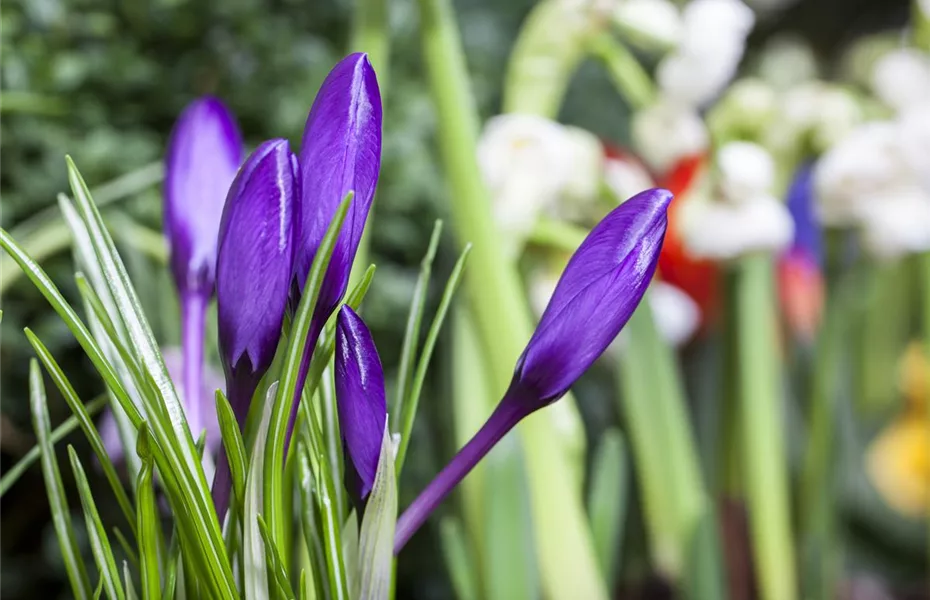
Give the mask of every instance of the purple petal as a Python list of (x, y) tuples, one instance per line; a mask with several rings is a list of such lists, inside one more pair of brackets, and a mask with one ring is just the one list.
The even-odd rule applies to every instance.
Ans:
[(357, 483), (360, 487), (355, 491), (360, 499), (365, 499), (372, 488), (377, 470), (386, 419), (386, 406), (382, 366), (370, 333), (363, 321), (350, 307), (344, 305), (339, 312), (336, 329), (335, 377), (339, 421), (345, 448), (352, 464), (346, 464), (347, 481)]
[(325, 322), (345, 292), (349, 274), (373, 198), (380, 168), (382, 123), (382, 108), (377, 79), (366, 54), (357, 53), (348, 56), (335, 66), (323, 83), (312, 106), (304, 131), (300, 155), (302, 190), (296, 225), (299, 245), (295, 259), (295, 271), (301, 291), (318, 247), (339, 205), (349, 192), (354, 192), (354, 197), (335, 247), (320, 295), (318, 306)]
[(204, 97), (193, 102), (184, 110), (172, 130), (165, 165), (165, 185), (164, 228), (171, 252), (171, 269), (180, 292), (194, 292), (211, 295), (214, 285), (218, 230), (228, 190), (242, 161), (243, 151), (242, 140), (233, 116), (219, 100), (211, 97)]
[(296, 160), (285, 139), (265, 141), (247, 160), (232, 185), (223, 215), (220, 231), (217, 267), (217, 297), (220, 349), (229, 382), (232, 372), (241, 370), (256, 375), (255, 382), (271, 364), (280, 334), (292, 274), (293, 234), (292, 210), (294, 195), (299, 188)]
[(563, 273), (535, 332), (518, 362), (515, 378), (523, 395), (548, 403), (560, 398), (606, 349), (626, 323), (641, 300), (654, 274), (667, 226), (666, 210), (672, 196), (669, 191), (654, 188), (634, 196), (609, 213), (590, 233), (572, 257)]
[(795, 237), (790, 252), (806, 256), (808, 260), (818, 267), (822, 262), (822, 250), (821, 227), (815, 212), (815, 204), (813, 170), (813, 164), (807, 163), (800, 166), (796, 171), (787, 195), (787, 205), (795, 225)]

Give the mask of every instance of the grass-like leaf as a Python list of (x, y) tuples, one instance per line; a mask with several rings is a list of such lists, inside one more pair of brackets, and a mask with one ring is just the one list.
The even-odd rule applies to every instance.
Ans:
[(455, 293), (462, 279), (466, 262), (471, 250), (471, 245), (467, 244), (456, 262), (445, 287), (441, 300), (428, 332), (417, 366), (416, 374), (412, 382), (408, 397), (403, 406), (403, 414), (398, 415), (402, 423), (400, 441), (395, 463), (398, 476), (402, 470), (406, 455), (422, 389), (428, 367), (441, 329)]
[(111, 547), (97, 509), (85, 472), (76, 452), (72, 446), (68, 446), (69, 455), (84, 513), (91, 547), (100, 575), (103, 580), (104, 591), (111, 600), (125, 600), (125, 595)]
[(477, 570), (474, 565), (469, 552), (467, 539), (458, 521), (453, 517), (444, 517), (440, 523), (440, 539), (445, 561), (456, 596), (460, 600), (478, 600), (479, 583), (476, 576)]
[(109, 455), (87, 409), (78, 397), (69, 381), (46, 347), (30, 329), (26, 328), (25, 334), (74, 415), (77, 419), (82, 430), (96, 456), (113, 491), (118, 503), (132, 530), (133, 536), (137, 534), (135, 527), (136, 517), (131, 503)]
[(338, 208), (317, 251), (311, 266), (297, 311), (293, 321), (276, 396), (274, 397), (270, 428), (264, 448), (264, 513), (274, 542), (286, 540), (289, 516), (284, 513), (284, 465), (287, 428), (294, 400), (300, 396), (301, 390), (297, 390), (300, 365), (307, 350), (306, 341), (314, 311), (328, 266), (352, 198), (351, 191)]
[(92, 588), (80, 554), (71, 520), (60, 472), (52, 441), (45, 390), (38, 362), (33, 358), (30, 362), (29, 378), (30, 382), (30, 400), (33, 425), (40, 449), (42, 469), (54, 525), (63, 560), (75, 599), (86, 600), (92, 597)]
[(175, 514), (184, 514), (181, 524), (189, 541), (185, 549), (199, 569), (198, 573), (211, 589), (212, 596), (237, 597), (234, 578), (204, 473), (179, 399), (166, 369), (153, 334), (141, 309), (139, 301), (108, 232), (73, 161), (67, 157), (69, 178), (78, 209), (83, 219), (108, 286), (118, 309), (118, 317), (132, 342), (130, 348), (135, 354), (157, 394), (142, 393), (146, 411), (154, 439), (164, 452), (166, 465), (160, 468)]
[(297, 464), (297, 479), (300, 498), (300, 517), (303, 536), (313, 568), (314, 589), (318, 598), (325, 598), (329, 596), (325, 591), (323, 577), (328, 573), (323, 543), (320, 531), (319, 515), (315, 495), (312, 470), (306, 444), (303, 439), (298, 438), (295, 453)]
[(165, 561), (165, 570), (164, 585), (162, 591), (161, 600), (174, 600), (176, 597), (176, 593), (178, 578), (178, 574), (180, 567), (180, 548), (179, 533), (176, 525), (174, 526)]
[(606, 582), (611, 588), (616, 578), (616, 567), (619, 563), (620, 544), (623, 538), (624, 525), (628, 500), (628, 482), (629, 460), (621, 433), (614, 428), (604, 433), (595, 455), (590, 476), (591, 484), (588, 500), (588, 512), (595, 550)]
[(138, 600), (138, 596), (135, 590), (129, 565), (127, 561), (123, 561), (123, 576), (125, 587), (126, 600)]
[(217, 389), (215, 396), (216, 410), (224, 448), (229, 461), (234, 502), (241, 505), (244, 497), (246, 470), (246, 456), (245, 445), (236, 418), (225, 394)]
[[(5, 472), (0, 480), (0, 499), (10, 489), (27, 470), (41, 458), (42, 451), (40, 446), (36, 445), (32, 448), (12, 467)], [(80, 421), (76, 415), (72, 415), (51, 431), (49, 439), (53, 446), (80, 427)], [(102, 394), (84, 406), (87, 414), (92, 417), (101, 411), (108, 404), (108, 398)]]
[(159, 573), (159, 548), (161, 540), (158, 510), (155, 500), (153, 477), (154, 465), (150, 445), (147, 423), (138, 430), (137, 454), (141, 461), (142, 466), (137, 477), (136, 496), (137, 532), (143, 600), (155, 600), (161, 596), (161, 583)]
[[(425, 306), (432, 266), (441, 236), (442, 226), (442, 220), (436, 220), (429, 242), (427, 251), (422, 260), (419, 275), (414, 289), (404, 335), (395, 394), (389, 413), (398, 416), (402, 414), (406, 402), (410, 380), (414, 371), (416, 351), (419, 341), (419, 334)], [(401, 421), (397, 418), (395, 428), (400, 426)], [(399, 428), (393, 432), (399, 433)]]
[(368, 499), (359, 534), (359, 591), (354, 597), (363, 600), (388, 600), (391, 594), (393, 574), (393, 544), (397, 512), (397, 483), (394, 471), (393, 446), (389, 430), (385, 426), (378, 467), (371, 494)]
[(276, 546), (270, 536), (264, 519), (259, 515), (257, 518), (259, 531), (264, 545), (267, 572), (271, 584), (277, 588), (278, 594), (286, 600), (291, 600), (297, 598), (288, 579), (287, 571)]
[(264, 488), (263, 483), (265, 479), (263, 472), (266, 467), (266, 460), (262, 451), (265, 447), (274, 410), (274, 399), (279, 385), (276, 381), (270, 386), (263, 403), (245, 483), (243, 510), (243, 563), (245, 587), (244, 598), (263, 598), (268, 596), (269, 590), (263, 540), (259, 531), (258, 520), (264, 505), (263, 498)]

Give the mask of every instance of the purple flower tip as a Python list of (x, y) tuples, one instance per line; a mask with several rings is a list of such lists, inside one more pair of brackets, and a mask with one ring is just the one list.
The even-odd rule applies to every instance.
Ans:
[(335, 379), (339, 420), (345, 451), (350, 460), (346, 462), (346, 485), (357, 504), (363, 501), (371, 490), (376, 476), (387, 414), (382, 366), (370, 332), (360, 317), (349, 307), (344, 305), (338, 314), (336, 330)]
[(233, 115), (217, 98), (203, 97), (190, 104), (182, 113), (172, 130), (165, 162), (165, 183), (164, 228), (171, 252), (171, 268), (177, 286), (182, 295), (189, 292), (208, 296), (213, 293), (214, 285), (218, 230), (228, 190), (243, 159), (243, 143)]
[(802, 256), (818, 269), (822, 262), (822, 250), (821, 227), (815, 212), (815, 198), (813, 168), (813, 163), (804, 163), (796, 170), (787, 194), (787, 205), (795, 225), (795, 235), (793, 243), (788, 252), (796, 256)]
[(217, 296), (220, 354), (229, 379), (233, 375), (248, 375), (257, 380), (271, 364), (279, 337), (291, 279), (293, 247), (293, 196), (300, 187), (296, 159), (284, 139), (265, 141), (249, 156), (230, 188), (220, 228), (217, 268)]
[(666, 211), (673, 195), (665, 189), (652, 189), (634, 196), (609, 213), (590, 233), (569, 261), (535, 332), (518, 362), (511, 391), (517, 397), (532, 404), (533, 410), (560, 398), (606, 349), (626, 323), (641, 300), (655, 272), (667, 225)]
[(301, 291), (318, 247), (339, 205), (349, 192), (354, 192), (354, 197), (335, 247), (323, 285), (318, 306), (324, 320), (332, 313), (346, 289), (350, 270), (365, 224), (374, 194), (380, 168), (382, 128), (382, 105), (376, 76), (366, 54), (355, 52), (338, 63), (323, 82), (310, 111), (303, 135), (300, 156), (302, 191), (296, 217), (299, 245), (295, 259), (295, 274)]

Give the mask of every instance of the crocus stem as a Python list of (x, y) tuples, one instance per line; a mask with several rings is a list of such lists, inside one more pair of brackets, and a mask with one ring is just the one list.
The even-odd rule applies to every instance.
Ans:
[(797, 594), (789, 503), (787, 466), (781, 395), (772, 258), (766, 255), (750, 255), (739, 260), (736, 286), (737, 338), (739, 353), (739, 417), (741, 425), (745, 490), (750, 517), (751, 536), (758, 576), (758, 586), (762, 600), (792, 600)]
[(654, 99), (656, 95), (656, 90), (651, 78), (647, 72), (629, 49), (610, 32), (605, 32), (591, 40), (590, 52), (602, 61), (613, 84), (633, 109), (641, 109), (649, 105)]
[(187, 410), (186, 414), (192, 436), (196, 439), (204, 427), (200, 395), (203, 363), (205, 316), (207, 304), (207, 297), (200, 293), (192, 292), (184, 294), (181, 307), (182, 317), (183, 397)]
[(504, 399), (481, 428), (408, 507), (398, 520), (395, 532), (394, 551), (396, 555), (452, 490), (499, 441), (527, 414), (527, 410), (516, 403)]

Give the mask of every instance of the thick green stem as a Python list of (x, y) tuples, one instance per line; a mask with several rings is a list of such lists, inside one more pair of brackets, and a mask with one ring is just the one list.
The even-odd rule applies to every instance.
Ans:
[(739, 409), (742, 434), (741, 454), (743, 459), (745, 489), (750, 518), (750, 528), (760, 596), (763, 600), (791, 600), (797, 597), (797, 591), (789, 503), (787, 459), (783, 418), (780, 363), (778, 345), (772, 257), (760, 254), (743, 257), (737, 266), (736, 305), (738, 327), (737, 336), (739, 352)]
[[(510, 379), (515, 362), (530, 334), (531, 320), (516, 268), (505, 259), (476, 160), (477, 114), (467, 75), (467, 69), (449, 0), (419, 0), (423, 56), (440, 127), (438, 138), (451, 198), (451, 207), (460, 243), (472, 242), (473, 249), (467, 277), (469, 298), (495, 396), (502, 396)], [(552, 419), (554, 412), (550, 409), (531, 416), (520, 427), (531, 494), (538, 555), (545, 596), (553, 600), (583, 598), (595, 600), (608, 597), (599, 573), (581, 501), (563, 445), (552, 443), (558, 437)]]

